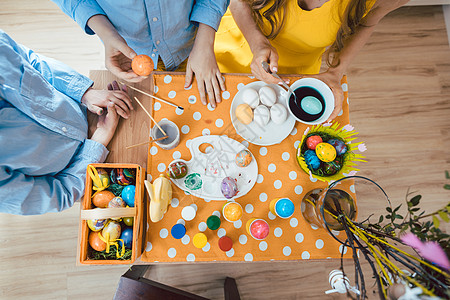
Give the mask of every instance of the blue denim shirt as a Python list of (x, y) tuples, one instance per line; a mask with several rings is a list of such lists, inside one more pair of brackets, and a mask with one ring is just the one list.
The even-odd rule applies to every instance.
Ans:
[(86, 108), (80, 101), (85, 92), (92, 84), (91, 80), (79, 74), (67, 66), (55, 60), (41, 56), (23, 46), (16, 43), (5, 33), (0, 30), (0, 204), (0, 212), (23, 215), (38, 214), (60, 211), (68, 208), (84, 194), (86, 168), (89, 163), (103, 162), (109, 151), (101, 144), (87, 139), (88, 125), (86, 115)]
[(89, 34), (95, 34), (87, 25), (88, 19), (97, 14), (106, 15), (110, 21), (132, 49), (138, 54), (146, 54), (153, 59), (156, 68), (159, 55), (167, 70), (174, 70), (188, 57), (192, 49), (196, 33), (198, 23), (203, 23), (217, 30), (221, 19), (229, 4), (229, 0), (130, 0), (126, 1), (114, 0), (53, 0), (63, 11), (74, 20)]

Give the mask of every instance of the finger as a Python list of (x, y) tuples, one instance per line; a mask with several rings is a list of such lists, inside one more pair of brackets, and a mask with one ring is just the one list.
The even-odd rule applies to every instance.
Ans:
[(204, 82), (201, 80), (197, 80), (198, 89), (200, 96), (201, 101), (203, 105), (207, 105), (207, 102), (205, 94), (205, 89)]
[(118, 82), (115, 80), (112, 82), (113, 90), (120, 90), (120, 88)]
[(113, 90), (112, 84), (110, 82), (107, 86), (108, 91), (109, 90)]
[(220, 89), (217, 78), (215, 77), (213, 77), (212, 80), (212, 84), (214, 92), (216, 104), (221, 103), (221, 98)]
[(341, 109), (340, 107), (335, 107), (335, 108), (330, 116), (326, 122), (328, 123), (332, 121), (333, 120), (337, 117)]
[(127, 105), (126, 105), (124, 101), (123, 101), (117, 97), (113, 95), (110, 98), (110, 99), (114, 104), (122, 109), (127, 115), (128, 117), (129, 113), (129, 109)]
[(116, 48), (121, 52), (127, 57), (131, 59), (132, 59), (137, 55), (135, 51), (130, 47), (129, 47), (125, 41), (124, 41), (120, 43), (117, 43)]
[(271, 51), (269, 57), (269, 62), (270, 70), (273, 72), (278, 72), (278, 55), (275, 51)]
[(223, 91), (227, 90), (226, 89), (225, 82), (224, 78), (220, 72), (219, 70), (216, 75), (217, 78), (221, 89)]
[(123, 118), (127, 119), (130, 117), (127, 114), (121, 107), (114, 103), (114, 107), (118, 115), (122, 117)]
[(190, 66), (191, 65), (187, 65), (186, 73), (185, 78), (185, 83), (184, 88), (188, 88), (192, 83), (193, 76), (193, 72)]
[(123, 84), (121, 87), (121, 90), (125, 92), (127, 95), (128, 97), (128, 89), (127, 85)]
[(205, 84), (206, 90), (208, 97), (210, 103), (213, 108), (217, 107), (216, 106), (216, 103), (214, 95), (214, 91), (212, 83), (208, 81), (206, 81)]
[(106, 118), (112, 118), (116, 119), (118, 114), (116, 107), (113, 102), (109, 102), (107, 106), (107, 111)]
[(123, 101), (127, 105), (130, 110), (134, 110), (133, 105), (132, 107), (132, 102), (128, 95), (123, 91), (118, 91), (113, 93), (114, 95), (115, 96)]
[(98, 115), (102, 115), (103, 113), (103, 109), (100, 107), (96, 105), (92, 105), (91, 109), (91, 113), (92, 112)]

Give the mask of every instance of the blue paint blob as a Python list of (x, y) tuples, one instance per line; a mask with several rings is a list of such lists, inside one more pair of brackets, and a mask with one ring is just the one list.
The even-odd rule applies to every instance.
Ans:
[(301, 108), (307, 113), (311, 115), (315, 115), (320, 113), (322, 110), (322, 104), (320, 101), (320, 100), (313, 96), (305, 96), (301, 101)]
[(176, 224), (172, 227), (171, 231), (171, 235), (176, 239), (180, 239), (183, 238), (186, 233), (186, 229), (184, 225), (182, 224)]
[(292, 216), (294, 212), (295, 208), (293, 203), (290, 199), (286, 198), (282, 198), (276, 202), (275, 209), (276, 213), (281, 217), (284, 218), (288, 218)]

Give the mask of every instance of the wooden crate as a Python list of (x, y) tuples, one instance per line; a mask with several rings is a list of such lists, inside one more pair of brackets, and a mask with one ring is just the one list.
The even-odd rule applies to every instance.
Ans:
[[(89, 258), (88, 253), (89, 247), (88, 238), (91, 231), (88, 226), (87, 222), (84, 218), (93, 211), (93, 205), (91, 199), (93, 192), (92, 188), (93, 184), (88, 172), (86, 178), (86, 191), (81, 204), (81, 209), (79, 226), (77, 264), (100, 265), (131, 264), (142, 254), (144, 237), (144, 226), (145, 222), (144, 217), (145, 213), (144, 196), (144, 188), (145, 170), (140, 166), (136, 164), (118, 164), (104, 163), (102, 164), (92, 164), (90, 165), (96, 168), (102, 168), (108, 170), (119, 168), (123, 168), (134, 169), (136, 172), (135, 209), (133, 213), (134, 220), (133, 227), (133, 239), (131, 260), (94, 260)], [(120, 208), (113, 208), (120, 213), (120, 210), (127, 210)], [(115, 217), (115, 215), (111, 215), (110, 217)]]

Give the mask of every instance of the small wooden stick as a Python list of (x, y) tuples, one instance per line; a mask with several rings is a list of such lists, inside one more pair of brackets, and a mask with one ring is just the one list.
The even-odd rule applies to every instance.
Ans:
[(156, 141), (162, 140), (168, 138), (168, 136), (164, 136), (157, 139), (154, 139), (150, 141), (137, 144), (131, 145), (132, 146), (127, 146), (126, 149), (129, 149), (134, 147), (143, 145), (155, 142)]
[(178, 105), (172, 103), (168, 101), (155, 96), (141, 90), (129, 85), (125, 84), (121, 82), (119, 82), (120, 84), (125, 85), (131, 89), (141, 93), (145, 95), (155, 99), (159, 101), (175, 107), (181, 109), (179, 110), (184, 110), (184, 108), (180, 106), (176, 106)]
[(142, 108), (145, 112), (155, 124), (164, 135), (164, 136), (168, 136), (167, 135), (165, 132), (158, 124), (151, 115), (142, 104), (137, 98), (138, 97), (134, 97), (134, 98), (136, 101)]

